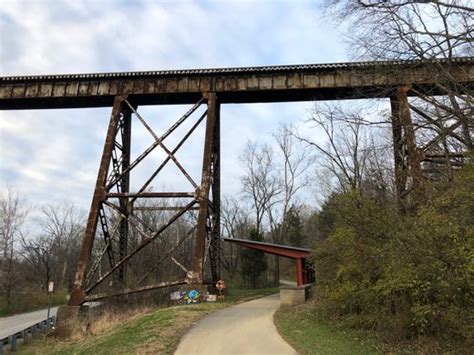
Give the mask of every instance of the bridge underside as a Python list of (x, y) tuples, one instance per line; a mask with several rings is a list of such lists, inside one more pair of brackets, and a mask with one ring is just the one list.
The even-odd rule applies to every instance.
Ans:
[(112, 106), (116, 95), (128, 95), (135, 105), (193, 104), (199, 100), (204, 92), (215, 92), (219, 98), (220, 103), (247, 103), (380, 98), (393, 96), (397, 87), (410, 86), (409, 95), (442, 95), (446, 89), (439, 85), (447, 76), (460, 84), (472, 89), (474, 77), (472, 66), (472, 58), (459, 58), (448, 63), (441, 61), (425, 62), (409, 61), (347, 63), (263, 67), (142, 72), (56, 75), (15, 77), (0, 77), (0, 109), (6, 110), (29, 109), (108, 107)]
[[(100, 107), (113, 106), (84, 237), (70, 305), (77, 305), (111, 296), (127, 294), (183, 284), (200, 284), (205, 282), (205, 264), (209, 264), (208, 280), (215, 281), (219, 278), (220, 226), (220, 105), (228, 103), (277, 102), (293, 101), (389, 98), (391, 102), (397, 199), (402, 200), (411, 192), (422, 193), (421, 164), (430, 145), (417, 148), (408, 96), (446, 95), (455, 82), (457, 92), (471, 93), (474, 86), (473, 58), (462, 58), (452, 61), (414, 62), (378, 62), (268, 67), (151, 72), (64, 75), (0, 78), (0, 109), (9, 110)], [(162, 134), (156, 134), (139, 112), (139, 105), (190, 104), (191, 108)], [(175, 155), (200, 125), (205, 125), (205, 138), (202, 160), (202, 172), (199, 180), (192, 178)], [(151, 190), (152, 182), (160, 175), (167, 164), (174, 164), (189, 182), (189, 190), (169, 192)], [(153, 162), (153, 171), (145, 183), (136, 191), (130, 191), (130, 179), (137, 166), (145, 164), (146, 158), (155, 150), (162, 150), (166, 155), (162, 163)], [(145, 127), (153, 139), (153, 143), (132, 162), (130, 157), (132, 120)], [(139, 258), (146, 249), (158, 253), (154, 265), (131, 278), (131, 260)], [(177, 268), (175, 279), (157, 280), (155, 270), (171, 267), (164, 266), (165, 260)], [(166, 138), (186, 122), (190, 127), (174, 147), (169, 147)], [(187, 265), (176, 257), (176, 251), (184, 245), (193, 250), (192, 265)], [(181, 230), (177, 240), (169, 242), (169, 230), (184, 220), (187, 231)], [(153, 219), (158, 211), (162, 217), (158, 223)], [(151, 199), (168, 202), (148, 204)], [(435, 139), (431, 145), (440, 141)]]

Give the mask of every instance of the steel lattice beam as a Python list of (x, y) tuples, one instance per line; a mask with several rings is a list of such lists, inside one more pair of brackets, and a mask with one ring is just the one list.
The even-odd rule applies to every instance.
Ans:
[[(157, 135), (126, 96), (116, 96), (113, 107), (88, 220), (73, 291), (69, 304), (76, 305), (89, 301), (187, 283), (203, 283), (205, 239), (209, 237), (212, 242), (211, 261), (212, 277), (216, 278), (218, 274), (218, 264), (219, 222), (218, 218), (219, 198), (219, 131), (219, 106), (215, 93), (208, 93), (180, 118), (161, 136)], [(127, 288), (127, 266), (138, 253), (160, 238), (164, 231), (179, 220), (186, 212), (198, 210), (198, 217), (196, 225), (189, 233), (196, 231), (195, 249), (192, 270), (188, 270), (184, 265), (173, 256), (174, 251), (189, 238), (189, 234), (169, 250), (163, 250), (165, 257), (159, 259), (156, 265), (140, 279), (137, 285), (143, 282), (167, 258), (187, 274), (182, 280), (170, 282), (166, 281), (151, 285), (134, 288)], [(199, 186), (174, 155), (205, 119), (206, 125), (206, 140), (204, 147), (202, 176)], [(170, 160), (174, 163), (196, 191), (190, 192), (163, 192), (147, 191), (148, 186)], [(138, 208), (141, 213), (160, 211), (172, 212), (171, 218), (159, 228), (155, 230), (134, 213), (134, 204), (138, 199), (183, 199), (188, 200), (180, 207), (162, 206)], [(143, 163), (147, 156), (158, 146), (165, 151), (166, 157), (138, 192), (130, 192), (130, 175), (136, 166)], [(132, 116), (136, 117), (154, 139), (153, 144), (132, 162), (130, 161)], [(188, 119), (203, 103), (207, 103), (207, 109), (187, 131), (175, 147), (170, 150), (163, 141)], [(105, 293), (96, 291), (101, 284), (114, 275), (119, 282), (118, 286)], [(91, 260), (94, 243), (98, 243), (97, 225), (100, 221), (100, 231), (103, 235), (104, 243), (95, 261)], [(131, 251), (128, 244), (129, 235), (132, 231), (141, 236), (142, 242)], [(108, 256), (110, 268), (92, 281), (105, 255)], [(113, 233), (108, 230), (115, 217), (116, 221)], [(212, 228), (208, 228), (207, 221), (212, 219)], [(114, 240), (117, 233), (119, 240)], [(116, 242), (116, 251), (113, 246)]]

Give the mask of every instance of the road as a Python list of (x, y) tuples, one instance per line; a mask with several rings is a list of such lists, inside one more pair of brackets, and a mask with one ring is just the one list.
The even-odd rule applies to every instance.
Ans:
[[(26, 328), (47, 318), (47, 309), (37, 311), (15, 315), (14, 316), (4, 317), (0, 318), (0, 339), (13, 334)], [(56, 315), (57, 307), (53, 307), (51, 310), (51, 315)]]
[(212, 314), (198, 322), (182, 339), (174, 355), (203, 354), (297, 354), (280, 336), (273, 323), (273, 314), (280, 305), (279, 295), (276, 294), (227, 308)]

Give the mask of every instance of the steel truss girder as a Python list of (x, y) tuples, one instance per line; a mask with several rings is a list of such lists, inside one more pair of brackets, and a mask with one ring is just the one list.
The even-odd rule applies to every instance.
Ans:
[[(219, 227), (220, 186), (220, 141), (219, 106), (215, 93), (208, 93), (168, 129), (162, 136), (158, 136), (139, 113), (126, 95), (116, 97), (113, 106), (88, 219), (73, 289), (69, 304), (76, 305), (89, 301), (187, 283), (203, 283), (205, 239), (210, 242), (210, 262), (212, 279), (216, 280), (219, 275), (220, 232)], [(162, 233), (188, 211), (198, 210), (196, 227), (180, 239), (178, 243), (159, 260), (157, 265), (144, 275), (135, 285), (141, 284), (167, 257), (186, 272), (186, 277), (181, 280), (168, 281), (136, 288), (127, 288), (127, 263), (140, 251), (156, 240), (160, 240)], [(200, 186), (194, 181), (175, 156), (177, 152), (204, 119), (206, 122), (206, 133), (201, 181)], [(135, 200), (143, 198), (185, 198), (191, 199), (177, 207), (137, 208), (142, 213), (159, 210), (174, 212), (168, 221), (155, 230), (133, 213)], [(148, 186), (169, 161), (173, 161), (195, 190), (194, 192), (153, 192), (147, 191)], [(130, 192), (130, 173), (157, 147), (161, 147), (167, 156), (137, 193)], [(130, 160), (132, 119), (134, 115), (154, 138), (153, 144), (132, 162)], [(174, 149), (170, 149), (162, 142), (199, 108), (203, 102), (207, 102), (207, 109), (190, 128)], [(194, 257), (190, 271), (172, 256), (174, 251), (191, 236), (195, 229), (196, 235)], [(122, 289), (107, 293), (91, 294), (95, 289), (113, 274)], [(104, 243), (96, 260), (91, 263), (94, 244), (97, 240), (97, 226), (100, 222)], [(142, 237), (142, 242), (130, 252), (127, 238), (132, 230)], [(92, 281), (104, 255), (108, 256), (110, 269)], [(119, 219), (113, 223), (109, 220), (115, 216)], [(113, 231), (109, 233), (109, 225), (114, 225)], [(114, 250), (114, 243), (118, 244), (118, 251)], [(107, 213), (106, 206), (111, 212)]]

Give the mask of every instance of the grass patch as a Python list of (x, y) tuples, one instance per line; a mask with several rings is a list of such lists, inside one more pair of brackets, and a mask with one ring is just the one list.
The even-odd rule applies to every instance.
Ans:
[(272, 288), (249, 289), (236, 289), (238, 288), (227, 290), (225, 296), (225, 302), (235, 303), (236, 302), (244, 302), (255, 298), (273, 294), (280, 292), (278, 287), (270, 287)]
[(151, 311), (145, 311), (139, 314), (119, 315), (114, 316), (109, 314), (89, 325), (85, 336), (66, 339), (60, 339), (49, 336), (34, 340), (28, 344), (20, 346), (18, 353), (23, 354), (96, 354), (135, 353), (149, 353), (172, 354), (176, 348), (181, 338), (191, 326), (206, 315), (223, 308), (248, 300), (275, 293), (278, 289), (273, 288), (269, 289), (245, 290), (230, 289), (223, 302), (197, 304), (164, 308)]
[(297, 350), (299, 354), (381, 354), (385, 353), (396, 354), (472, 354), (472, 343), (449, 342), (429, 336), (422, 336), (414, 339), (394, 340), (385, 332), (351, 328), (340, 320), (329, 320), (321, 316), (318, 310), (322, 306), (313, 300), (303, 305), (291, 307), (283, 307), (276, 311), (274, 318), (274, 322), (279, 332), (285, 340)]
[(299, 306), (289, 307), (282, 307), (274, 314), (274, 322), (281, 336), (301, 354), (382, 354), (384, 349), (383, 344), (374, 336), (363, 331), (341, 328), (323, 321), (317, 314), (312, 305), (310, 303)]
[[(37, 310), (47, 308), (49, 295), (41, 290), (33, 290), (35, 289), (22, 292), (14, 293), (12, 296), (12, 304), (8, 307), (4, 296), (0, 296), (0, 317), (10, 316), (16, 314), (28, 312)], [(65, 290), (56, 290), (51, 297), (51, 306), (53, 307), (59, 305), (66, 304), (68, 292)]]

